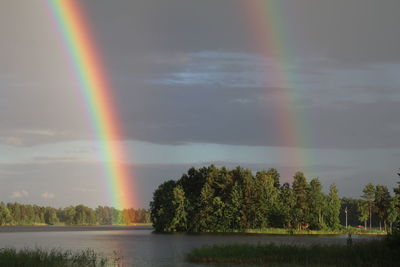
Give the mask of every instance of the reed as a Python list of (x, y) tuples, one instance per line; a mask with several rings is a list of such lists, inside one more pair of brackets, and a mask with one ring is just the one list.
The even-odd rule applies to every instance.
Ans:
[(391, 246), (385, 241), (374, 241), (370, 242), (362, 242), (350, 245), (295, 245), (283, 244), (279, 245), (273, 244), (262, 244), (256, 245), (244, 244), (222, 245), (207, 246), (195, 249), (188, 254), (186, 258), (189, 262), (230, 263), (228, 264), (238, 263), (270, 265), (293, 264), (312, 266), (398, 266), (400, 259), (400, 247), (396, 246)]
[(64, 251), (60, 249), (47, 250), (40, 248), (31, 249), (27, 248), (20, 250), (13, 248), (4, 248), (0, 250), (0, 266), (14, 267), (37, 267), (51, 267), (56, 266), (65, 267), (86, 266), (90, 267), (105, 266), (112, 266), (114, 261), (103, 256), (90, 249), (75, 252), (75, 251), (68, 250)]

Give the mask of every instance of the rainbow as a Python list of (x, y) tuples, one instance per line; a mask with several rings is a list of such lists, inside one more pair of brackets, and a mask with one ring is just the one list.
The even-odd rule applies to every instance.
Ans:
[(295, 78), (294, 72), (289, 69), (289, 63), (294, 64), (293, 60), (294, 56), (293, 40), (288, 39), (288, 33), (289, 29), (284, 16), (284, 2), (277, 0), (248, 0), (241, 1), (242, 8), (245, 12), (252, 38), (254, 41), (255, 49), (266, 58), (268, 68), (265, 72), (268, 79), (275, 85), (277, 90), (274, 91), (274, 103), (277, 116), (276, 120), (280, 138), (279, 143), (285, 148), (280, 156), (283, 162), (290, 163), (293, 167), (289, 168), (289, 172), (298, 171), (306, 168), (306, 160), (313, 156), (306, 153), (304, 147), (308, 145), (310, 136), (308, 129), (308, 123), (304, 115), (295, 107), (298, 100), (296, 88), (299, 89), (294, 82)]
[(110, 194), (109, 197), (112, 205), (119, 209), (126, 208), (130, 208), (135, 205), (132, 178), (132, 174), (124, 162), (125, 158), (125, 152), (121, 143), (122, 138), (121, 127), (115, 103), (113, 99), (112, 90), (107, 80), (107, 76), (104, 70), (100, 55), (98, 51), (89, 26), (78, 0), (47, 0), (47, 5), (60, 33), (65, 46), (74, 72), (76, 76), (78, 85), (85, 101), (87, 108), (100, 149), (101, 157), (104, 162), (107, 179), (107, 185)]

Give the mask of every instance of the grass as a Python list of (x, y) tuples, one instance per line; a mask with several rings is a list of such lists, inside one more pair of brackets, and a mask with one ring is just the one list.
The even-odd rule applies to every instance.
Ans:
[(334, 230), (299, 230), (295, 229), (275, 228), (252, 229), (248, 229), (244, 231), (245, 233), (264, 234), (281, 234), (281, 235), (285, 234), (296, 235), (294, 234), (305, 235), (318, 235), (341, 234), (345, 234), (349, 233), (354, 234), (363, 234), (382, 235), (386, 235), (387, 233), (386, 231), (382, 231), (373, 229), (369, 230), (356, 228), (354, 227), (348, 227), (350, 228), (345, 228)]
[(206, 246), (192, 250), (186, 257), (187, 261), (191, 262), (210, 263), (242, 264), (279, 265), (288, 265), (293, 264), (311, 266), (399, 266), (400, 258), (400, 246), (390, 246), (386, 241), (372, 241), (370, 242), (362, 242), (347, 246), (343, 245), (312, 245), (308, 246), (281, 244), (283, 245), (269, 244), (263, 244), (255, 245), (245, 244), (223, 245)]
[(83, 266), (87, 267), (108, 266), (113, 266), (118, 264), (119, 259), (109, 259), (97, 253), (90, 249), (74, 252), (70, 250), (64, 251), (59, 249), (45, 250), (40, 248), (30, 249), (26, 248), (21, 250), (17, 250), (14, 248), (4, 248), (0, 250), (0, 266), (15, 267), (40, 267), (74, 267)]

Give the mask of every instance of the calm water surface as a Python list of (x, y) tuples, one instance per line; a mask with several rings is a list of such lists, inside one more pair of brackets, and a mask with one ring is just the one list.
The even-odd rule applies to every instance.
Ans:
[[(237, 243), (249, 243), (253, 244), (274, 242), (275, 243), (308, 244), (316, 243), (325, 244), (345, 244), (347, 236), (343, 235), (295, 236), (283, 235), (195, 235), (173, 234), (156, 234), (152, 233), (152, 228), (140, 226), (118, 227), (47, 227), (0, 227), (0, 247), (13, 247), (17, 248), (32, 247), (39, 247), (47, 249), (56, 248), (77, 250), (89, 248), (108, 256), (112, 256), (115, 250), (123, 259), (123, 266), (203, 266), (205, 265), (192, 264), (184, 262), (184, 254), (188, 252), (193, 248), (205, 245)], [(355, 242), (382, 237), (376, 236), (353, 236)]]

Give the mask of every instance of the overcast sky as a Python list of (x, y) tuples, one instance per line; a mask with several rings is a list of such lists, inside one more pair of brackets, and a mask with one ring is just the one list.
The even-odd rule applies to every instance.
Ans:
[[(244, 3), (260, 0), (114, 0), (84, 0), (83, 4), (85, 16), (90, 24), (116, 99), (125, 137), (124, 144), (130, 154), (126, 164), (134, 171), (140, 207), (147, 207), (153, 192), (160, 183), (168, 179), (177, 178), (191, 166), (201, 166), (212, 163), (232, 167), (239, 165), (255, 170), (276, 167), (283, 175), (282, 181), (290, 181), (293, 169), (303, 170), (308, 178), (319, 177), (326, 188), (333, 182), (337, 184), (342, 196), (358, 197), (364, 185), (370, 182), (394, 187), (398, 179), (395, 174), (400, 165), (400, 29), (400, 0), (348, 0), (323, 1), (317, 0), (279, 0), (278, 16), (284, 23), (280, 29), (285, 38), (284, 51), (288, 56), (283, 63), (287, 89), (269, 77), (275, 76), (273, 65), (277, 63), (273, 54), (260, 53), (250, 16), (244, 10)], [(2, 0), (0, 7), (0, 200), (58, 206), (82, 203), (92, 206), (108, 204), (106, 180), (85, 105), (71, 73), (67, 55), (56, 27), (42, 1)], [(291, 105), (296, 114), (296, 132), (307, 141), (290, 148), (284, 143), (276, 98), (280, 90), (289, 90), (294, 98), (285, 105)]]

